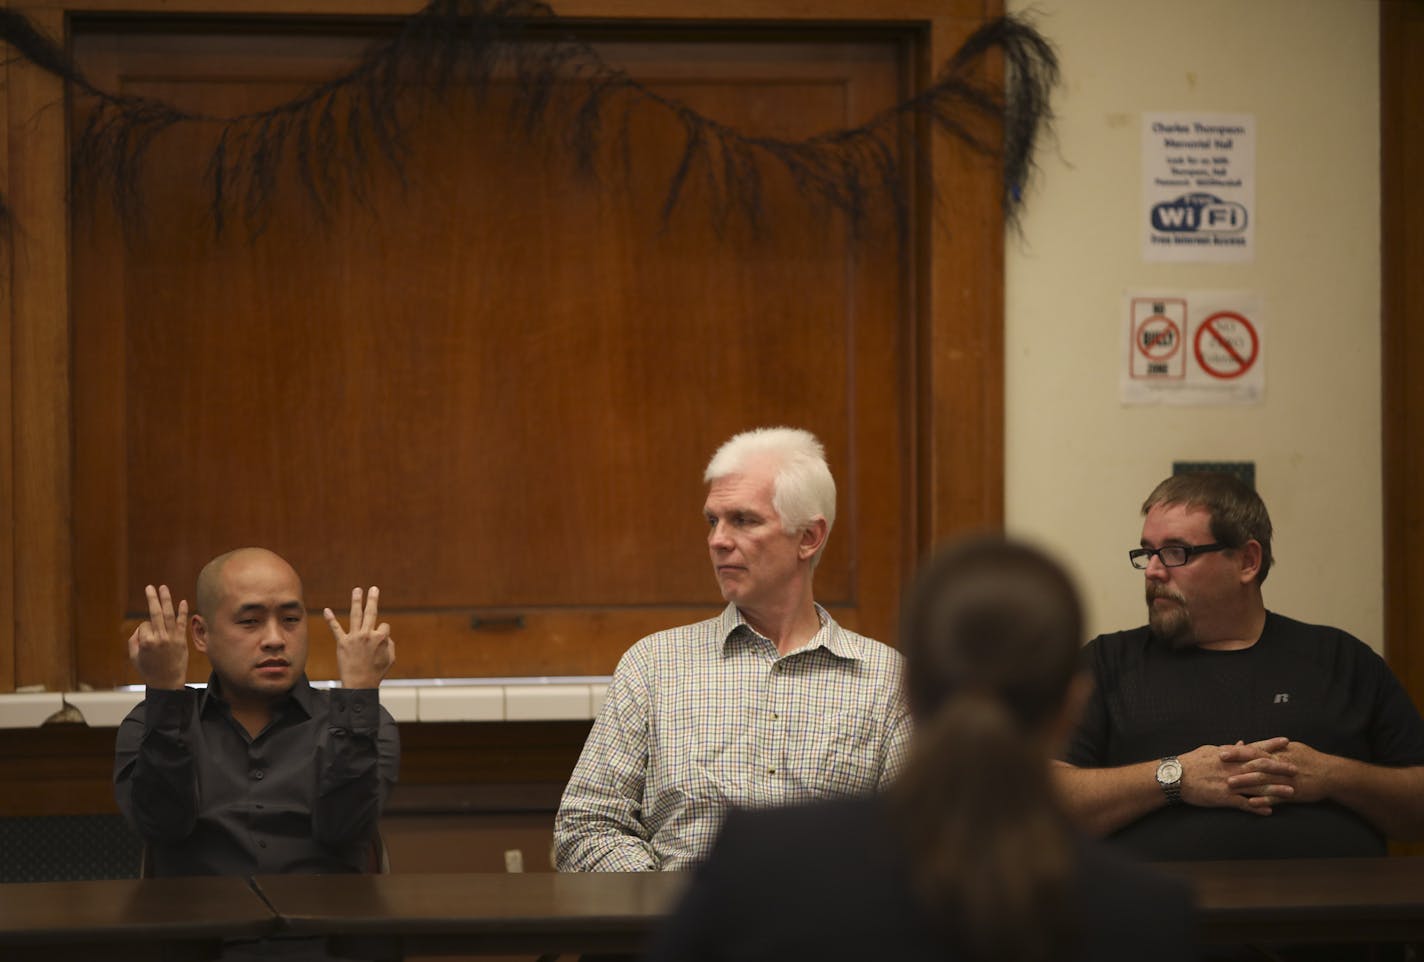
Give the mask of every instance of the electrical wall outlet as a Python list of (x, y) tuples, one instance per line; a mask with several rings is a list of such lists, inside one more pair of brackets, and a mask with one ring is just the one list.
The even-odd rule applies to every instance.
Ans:
[(1175, 475), (1192, 472), (1216, 472), (1232, 474), (1255, 490), (1255, 463), (1251, 461), (1173, 461), (1172, 474)]

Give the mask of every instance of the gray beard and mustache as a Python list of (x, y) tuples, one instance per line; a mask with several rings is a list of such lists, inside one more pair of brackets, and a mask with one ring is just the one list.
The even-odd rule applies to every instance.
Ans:
[[(1149, 625), (1154, 636), (1167, 641), (1173, 648), (1182, 648), (1196, 645), (1196, 639), (1190, 611), (1183, 596), (1170, 586), (1150, 583), (1146, 587), (1146, 599), (1149, 615)], [(1155, 598), (1171, 599), (1175, 604), (1160, 607), (1152, 604)]]

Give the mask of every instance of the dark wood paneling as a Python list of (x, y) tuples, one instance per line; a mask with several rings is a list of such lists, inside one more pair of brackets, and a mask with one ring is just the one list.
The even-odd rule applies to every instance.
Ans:
[[(71, 494), (71, 373), (68, 305), (67, 221), (62, 215), (67, 194), (62, 86), (54, 77), (24, 62), (7, 63), (5, 95), (8, 99), (8, 200), (14, 225), (9, 236), (10, 379), (12, 424), (10, 463), (13, 470), (9, 519), (13, 536), (13, 588), (6, 611), (13, 625), (13, 685), (62, 689), (71, 680), (73, 660), (73, 613), (70, 526)], [(64, 36), (64, 17), (57, 11), (34, 12), (33, 22), (41, 30), (56, 38)]]
[(1418, 704), (1424, 707), (1424, 614), (1417, 603), (1424, 592), (1424, 504), (1424, 443), (1424, 378), (1418, 373), (1424, 365), (1424, 250), (1424, 194), (1419, 175), (1424, 169), (1424, 127), (1419, 120), (1419, 104), (1424, 101), (1424, 4), (1414, 0), (1389, 0), (1381, 4), (1382, 296), (1382, 348), (1384, 461), (1385, 651), (1391, 665)]
[[(1424, 277), (1418, 267), (1424, 260), (1424, 194), (1418, 175), (1424, 168), (1424, 132), (1418, 120), (1418, 106), (1424, 96), (1424, 4), (1415, 0), (1386, 0), (1381, 6), (1381, 132), (1382, 374), (1384, 603), (1385, 655), (1418, 706), (1424, 706), (1424, 618), (1417, 603), (1424, 590), (1424, 555), (1417, 549), (1424, 537), (1424, 445), (1424, 379), (1417, 374), (1424, 361)], [(1415, 855), (1424, 854), (1424, 844), (1392, 844), (1392, 850)]]
[[(401, 726), (402, 762), (400, 782), (389, 804), (392, 812), (404, 815), (479, 813), (506, 814), (552, 812), (589, 730), (590, 722), (408, 724)], [(83, 725), (53, 725), (31, 730), (0, 730), (0, 816), (116, 813), (112, 787), (115, 729), (92, 729)]]
[[(18, 216), (7, 254), (10, 279), (0, 292), (7, 324), (0, 324), (0, 355), (9, 350), (10, 435), (0, 459), (10, 463), (14, 487), (0, 502), (0, 549), (7, 531), (14, 532), (9, 551), (0, 551), (0, 602), (9, 595), (13, 616), (0, 632), (0, 690), (34, 682), (53, 689), (125, 676), (121, 613), (134, 608), (139, 584), (150, 579), (188, 584), (202, 555), (167, 504), (132, 537), (130, 504), (151, 490), (152, 473), (143, 476), (139, 494), (131, 490), (128, 327), (143, 299), (130, 289), (131, 251), (117, 258), (97, 258), (95, 244), (115, 230), (102, 213), (72, 224), (63, 182), (68, 148), (59, 86), (21, 63), (8, 63), (3, 111), (7, 132), (0, 181)], [(848, 391), (863, 364), (890, 369), (885, 357), (894, 356), (894, 379), (859, 383), (852, 406), (808, 424), (826, 437), (842, 487), (849, 495), (821, 583), (843, 622), (883, 636), (889, 632), (897, 589), (907, 563), (932, 541), (968, 525), (995, 525), (1001, 519), (1001, 357), (992, 332), (1000, 324), (1001, 247), (997, 215), (997, 174), (992, 165), (939, 143), (927, 157), (949, 192), (967, 199), (978, 215), (957, 209), (935, 222), (927, 194), (906, 257), (884, 244), (876, 251), (898, 266), (870, 274), (893, 284), (898, 306), (886, 313), (881, 295), (865, 286), (854, 265), (832, 277), (844, 277), (842, 348)], [(870, 110), (925, 81), (980, 18), (1000, 13), (1003, 4), (981, 0), (929, 3), (925, 0), (755, 0), (676, 0), (572, 0), (559, 8), (565, 16), (635, 27), (648, 23), (716, 26), (718, 38), (767, 27), (815, 24), (819, 44), (849, 24), (874, 47), (893, 35), (894, 66), (883, 79), (897, 89), (884, 97), (864, 85), (842, 83), (847, 116)], [(468, 608), (419, 608), (416, 600), (441, 584), (421, 571), (411, 587), (394, 581), (397, 626), (428, 649), (453, 653), (454, 663), (484, 672), (516, 652), (534, 652), (527, 669), (540, 670), (568, 652), (578, 652), (591, 665), (604, 665), (641, 630), (633, 621), (607, 631), (606, 643), (594, 643), (580, 630), (559, 636), (563, 626), (591, 623), (587, 608), (517, 606), (544, 637), (544, 645), (523, 645), (517, 636), (494, 640), (467, 631)], [(70, 13), (149, 14), (172, 19), (194, 14), (283, 17), (401, 16), (420, 8), (419, 0), (376, 0), (358, 5), (342, 0), (37, 0), (9, 5), (58, 37), (67, 33)], [(599, 452), (621, 467), (673, 477), (691, 465), (691, 510), (670, 481), (658, 486), (667, 503), (650, 505), (661, 515), (681, 510), (693, 525), (702, 487), (694, 481), (710, 446), (742, 423), (708, 426), (719, 411), (698, 407), (696, 425), (706, 438), (675, 438), (672, 450)], [(343, 599), (348, 583), (374, 581), (388, 572), (350, 554), (345, 535), (331, 535), (306, 556), (284, 546), (311, 578), (329, 578), (333, 585), (312, 585), (309, 600), (316, 604)], [(684, 607), (640, 609), (655, 628), (716, 605), (697, 546), (666, 571), (659, 567), (648, 591), (669, 591), (668, 585), (699, 585)], [(159, 545), (185, 542), (191, 555), (168, 568), (130, 571), (131, 548), (146, 538)], [(145, 423), (151, 460), (167, 469), (191, 455), (168, 421)], [(264, 259), (234, 244), (223, 253), (282, 290), (271, 249)], [(177, 308), (199, 318), (232, 311), (221, 297), (180, 302)], [(429, 286), (404, 285), (396, 275), (373, 302), (380, 306), (402, 294), (419, 302)], [(627, 510), (628, 502), (609, 481), (594, 485), (596, 509)], [(313, 36), (307, 33), (297, 68), (275, 78), (278, 88), (308, 78)], [(352, 531), (381, 531), (382, 519), (364, 501), (355, 518), (341, 518)], [(359, 442), (384, 451), (405, 441), (397, 426), (363, 435)], [(788, 276), (768, 270), (759, 260), (741, 286), (779, 286)], [(408, 487), (366, 478), (366, 492), (397, 500), (414, 496)], [(351, 454), (350, 432), (309, 445), (317, 454)], [(131, 79), (138, 84), (164, 84), (176, 80), (160, 56), (157, 70)], [(284, 500), (258, 505), (273, 517), (310, 507), (310, 502)], [(662, 521), (658, 544), (676, 555), (679, 522)], [(797, 84), (824, 105), (824, 92), (805, 82), (821, 65), (783, 85), (788, 98)], [(696, 259), (704, 254), (702, 244), (666, 235), (668, 247)], [(165, 223), (164, 228), (203, 241), (196, 217)], [(602, 542), (602, 558), (619, 558), (627, 549), (622, 532)], [(189, 186), (167, 178), (158, 185), (158, 207)], [(298, 467), (330, 468), (330, 461), (303, 448)], [(164, 263), (153, 260), (140, 268), (153, 283), (167, 280)], [(886, 337), (867, 341), (853, 325), (869, 318)], [(897, 539), (862, 536), (872, 525), (898, 525)], [(824, 363), (824, 343), (798, 344), (800, 355)], [(171, 362), (161, 371), (179, 371), (189, 360), (162, 342)], [(726, 76), (700, 95), (735, 97)], [(789, 410), (758, 410), (758, 420), (797, 416), (794, 397)], [(64, 232), (77, 257), (90, 259), (82, 278), (72, 268)], [(378, 407), (390, 386), (374, 386), (363, 403)], [(316, 234), (289, 221), (283, 229), (315, 244)], [(668, 83), (696, 86), (700, 64)], [(367, 228), (364, 249), (378, 251), (386, 239)], [(319, 345), (343, 355), (359, 348), (339, 340)], [(762, 72), (739, 88), (744, 92), (779, 76)], [(679, 214), (674, 231), (705, 232)], [(385, 551), (395, 570), (414, 555)], [(229, 519), (243, 515), (220, 503), (214, 513)], [(88, 413), (71, 421), (71, 403), (82, 403)], [(619, 217), (638, 212), (626, 203), (614, 202)], [(86, 326), (67, 337), (70, 316)], [(87, 353), (66, 353), (76, 344), (92, 344)], [(560, 587), (554, 565), (545, 581)], [(174, 389), (179, 407), (193, 399)], [(544, 533), (568, 534), (544, 521)], [(498, 578), (483, 578), (476, 584), (498, 587)], [(966, 269), (958, 275), (950, 262), (960, 258)], [(846, 350), (846, 331), (854, 338), (854, 354)], [(399, 400), (419, 397), (419, 383)], [(225, 262), (210, 270), (224, 281)], [(782, 368), (763, 380), (786, 380)], [(244, 80), (274, 81), (271, 72)], [(385, 462), (355, 459), (358, 468)], [(800, 121), (800, 107), (783, 108)], [(298, 343), (303, 332), (282, 331)], [(329, 385), (318, 370), (312, 383)], [(188, 486), (207, 481), (199, 471)], [(738, 289), (722, 296), (736, 303)], [(319, 660), (329, 655), (318, 641)], [(795, 216), (778, 221), (801, 225)], [(432, 239), (418, 232), (406, 239)]]
[(54, 725), (32, 730), (0, 730), (0, 816), (65, 815), (116, 813), (112, 784), (115, 730), (92, 729), (82, 725)]
[[(14, 242), (0, 243), (0, 371), (5, 375), (0, 381), (0, 611), (14, 612), (14, 550), (15, 546), (14, 511), (15, 498), (13, 468), (14, 443), (13, 426), (13, 388), (10, 373), (13, 369), (13, 342), (12, 303), (9, 293), (13, 288), (13, 266)], [(5, 136), (0, 137), (0, 182), (7, 190), (11, 182), (10, 163), (10, 109), (9, 98), (11, 63), (0, 64), (0, 77), (4, 78), (5, 95), (0, 95), (0, 130), (5, 130)], [(0, 694), (15, 689), (15, 625), (13, 617), (0, 618)]]
[[(860, 22), (876, 25), (891, 22), (928, 22), (943, 18), (978, 19), (1003, 12), (1003, 0), (676, 0), (563, 0), (556, 9), (565, 18), (613, 19), (702, 24), (719, 22), (813, 24)], [(365, 16), (406, 16), (424, 8), (427, 0), (365, 0), (358, 5), (351, 0), (17, 0), (9, 6), (19, 10), (130, 14), (146, 12), (171, 16), (177, 13), (211, 15), (348, 17), (355, 13)]]
[[(1004, 445), (1002, 240), (987, 244), (986, 237), (1003, 238), (1000, 175), (993, 158), (969, 153), (939, 137), (930, 142), (934, 189), (923, 194), (921, 226), (930, 237), (922, 247), (916, 284), (926, 309), (920, 314), (917, 393), (919, 433), (916, 448), (919, 544), (922, 551), (954, 535), (1000, 527), (1003, 520), (1003, 449)], [(930, 70), (947, 59), (975, 27), (970, 22), (948, 20), (936, 22), (922, 70)], [(985, 123), (976, 132), (991, 143), (997, 133)], [(985, 69), (1002, 69), (991, 62)]]
[(506, 872), (506, 853), (517, 849), (525, 872), (552, 872), (551, 852), (554, 812), (540, 814), (430, 815), (396, 815), (383, 817), (381, 829), (393, 872), (428, 873)]
[[(204, 230), (203, 157), (210, 130), (174, 130), (150, 150), (145, 229), (124, 241), (107, 217), (75, 216), (76, 409), (78, 474), (80, 604), (85, 625), (114, 627), (80, 639), (80, 680), (101, 686), (127, 679), (119, 617), (140, 613), (145, 582), (187, 585), (206, 558), (237, 544), (262, 543), (287, 555), (305, 576), (309, 603), (339, 607), (353, 584), (380, 584), (401, 645), (396, 671), (406, 677), (605, 672), (641, 633), (708, 614), (719, 606), (700, 531), (701, 470), (714, 446), (737, 430), (767, 422), (805, 425), (822, 437), (841, 484), (841, 515), (816, 590), (849, 625), (888, 639), (912, 541), (903, 450), (915, 412), (902, 375), (913, 320), (892, 236), (856, 247), (840, 225), (810, 211), (784, 176), (764, 180), (768, 232), (715, 231), (701, 177), (693, 177), (670, 226), (660, 231), (659, 205), (682, 146), (682, 126), (664, 109), (634, 110), (628, 134), (634, 177), (581, 183), (558, 150), (511, 135), (504, 124), (510, 93), (499, 87), (482, 103), (454, 96), (412, 123), (404, 186), (387, 171), (372, 171), (369, 204), (336, 203), (322, 225), (290, 177), (260, 238)], [(761, 134), (798, 137), (860, 121), (899, 97), (903, 44), (892, 31), (877, 43), (654, 40), (606, 45), (607, 58), (705, 113)], [(89, 72), (113, 87), (224, 115), (255, 108), (338, 70), (360, 49), (357, 38), (130, 33), (110, 25), (74, 43)], [(471, 614), (491, 610), (525, 619), (505, 636), (469, 630)]]

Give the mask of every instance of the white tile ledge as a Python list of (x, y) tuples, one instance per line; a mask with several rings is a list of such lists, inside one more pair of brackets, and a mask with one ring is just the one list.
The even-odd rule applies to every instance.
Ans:
[[(438, 679), (391, 679), (382, 683), (380, 701), (398, 722), (513, 721), (591, 720), (601, 706), (612, 676), (544, 676), (522, 677)], [(113, 690), (64, 692), (25, 692), (0, 694), (0, 729), (35, 728), (66, 709), (77, 711), (87, 725), (98, 728), (115, 728), (144, 695), (141, 686), (129, 686)], [(335, 681), (313, 681), (316, 687), (337, 687)]]
[(63, 694), (56, 692), (25, 692), (0, 696), (0, 728), (31, 728), (41, 726), (48, 718), (64, 709)]

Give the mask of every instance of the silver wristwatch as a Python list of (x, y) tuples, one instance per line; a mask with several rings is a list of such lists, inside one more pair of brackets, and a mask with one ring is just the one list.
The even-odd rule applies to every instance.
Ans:
[(1169, 804), (1176, 805), (1182, 803), (1181, 784), (1183, 769), (1177, 756), (1168, 756), (1162, 758), (1156, 770), (1155, 778), (1165, 795)]

